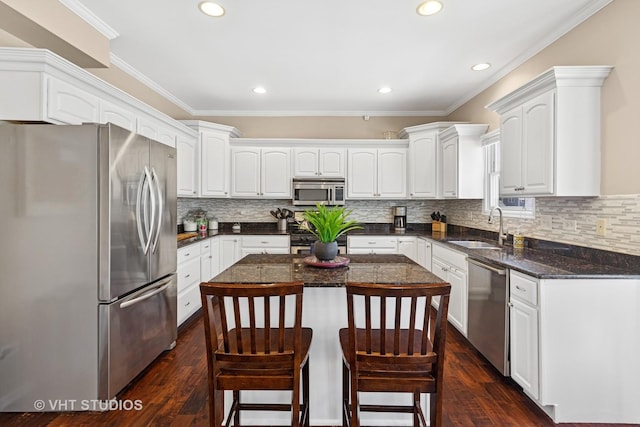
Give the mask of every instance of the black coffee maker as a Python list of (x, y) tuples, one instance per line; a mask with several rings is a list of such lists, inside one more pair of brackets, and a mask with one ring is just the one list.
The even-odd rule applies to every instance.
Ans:
[(406, 206), (394, 206), (393, 209), (393, 217), (394, 215), (393, 224), (395, 232), (404, 232), (406, 229)]

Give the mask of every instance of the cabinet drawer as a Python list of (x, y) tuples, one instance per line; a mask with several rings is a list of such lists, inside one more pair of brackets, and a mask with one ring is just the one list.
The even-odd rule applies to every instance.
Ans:
[(191, 244), (182, 248), (178, 249), (177, 254), (177, 264), (179, 265), (182, 263), (199, 257), (201, 252), (201, 248), (200, 244)]
[(514, 271), (510, 271), (510, 292), (511, 298), (513, 298), (529, 304), (533, 306), (537, 306), (537, 293), (538, 283), (536, 279), (530, 277)]
[(242, 248), (263, 248), (272, 247), (289, 248), (289, 236), (271, 235), (246, 235), (242, 237)]
[(432, 244), (432, 256), (441, 260), (466, 272), (468, 270), (467, 266), (466, 255), (457, 251), (449, 249), (438, 244)]
[(397, 237), (375, 236), (348, 236), (348, 244), (349, 248), (360, 249), (366, 249), (370, 248), (383, 249), (383, 248), (397, 250), (397, 245), (398, 241)]
[(177, 322), (178, 326), (186, 320), (190, 316), (201, 307), (201, 299), (199, 287), (199, 283), (197, 283), (182, 292), (178, 294), (177, 303)]
[(200, 259), (198, 256), (197, 258), (189, 261), (178, 266), (177, 273), (178, 278), (177, 291), (180, 292), (190, 286), (191, 284), (200, 282)]
[(206, 239), (200, 243), (200, 251), (201, 255), (207, 255), (209, 254), (211, 249), (211, 245), (212, 239)]

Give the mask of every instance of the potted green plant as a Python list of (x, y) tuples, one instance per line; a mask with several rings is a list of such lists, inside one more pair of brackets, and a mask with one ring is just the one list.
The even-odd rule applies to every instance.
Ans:
[(346, 219), (352, 213), (343, 207), (335, 206), (331, 208), (321, 204), (317, 204), (315, 210), (307, 210), (302, 214), (307, 223), (307, 229), (318, 239), (314, 244), (314, 254), (319, 260), (326, 261), (333, 260), (337, 255), (338, 249), (336, 238), (349, 231), (363, 228), (355, 221)]

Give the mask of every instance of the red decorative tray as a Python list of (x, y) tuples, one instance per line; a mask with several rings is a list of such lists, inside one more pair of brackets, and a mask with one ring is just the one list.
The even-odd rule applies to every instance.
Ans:
[(303, 262), (308, 265), (316, 267), (325, 268), (335, 268), (345, 266), (350, 262), (350, 258), (340, 256), (336, 256), (333, 260), (329, 261), (323, 261), (319, 260), (316, 256), (313, 255), (303, 258)]

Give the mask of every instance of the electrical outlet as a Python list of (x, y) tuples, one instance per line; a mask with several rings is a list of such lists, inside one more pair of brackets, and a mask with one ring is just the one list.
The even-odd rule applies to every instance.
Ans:
[(577, 221), (575, 220), (564, 220), (563, 223), (563, 230), (572, 231), (576, 231), (577, 229)]
[(546, 230), (552, 230), (552, 216), (548, 215), (544, 215), (540, 216), (540, 225), (541, 229)]
[(596, 234), (600, 236), (606, 236), (606, 219), (600, 218), (596, 220)]

